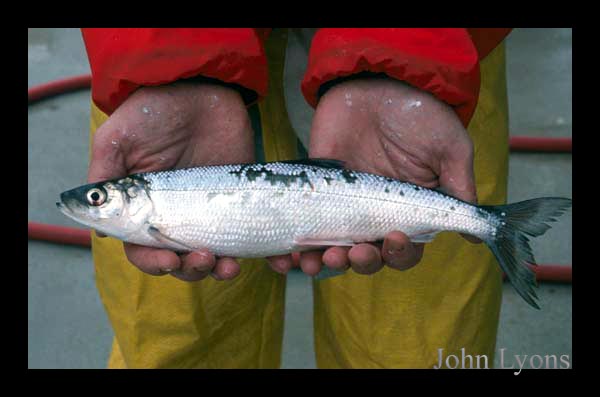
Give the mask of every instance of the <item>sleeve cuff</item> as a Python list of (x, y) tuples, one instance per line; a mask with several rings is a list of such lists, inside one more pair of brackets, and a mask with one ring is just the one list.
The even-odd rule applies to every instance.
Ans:
[(92, 72), (92, 97), (97, 106), (109, 115), (135, 90), (141, 86), (153, 86), (166, 84), (182, 79), (194, 78), (195, 80), (225, 84), (239, 91), (247, 105), (266, 95), (268, 78), (267, 63), (262, 41), (267, 36), (250, 28), (246, 29), (132, 29), (82, 29), (83, 36)]
[(306, 100), (313, 108), (317, 105), (321, 88), (331, 81), (360, 73), (383, 74), (389, 77), (400, 80), (431, 93), (454, 108), (465, 127), (473, 115), (479, 92), (479, 71), (478, 54), (466, 29), (366, 29), (320, 29), (313, 39), (309, 56), (309, 64), (302, 83), (302, 90)]

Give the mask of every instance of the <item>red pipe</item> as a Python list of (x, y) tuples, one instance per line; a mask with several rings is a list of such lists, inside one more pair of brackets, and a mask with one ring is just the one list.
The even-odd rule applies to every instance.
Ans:
[(536, 279), (539, 281), (551, 281), (568, 283), (572, 283), (572, 267), (564, 265), (554, 265), (545, 264), (537, 266), (533, 266), (533, 269), (536, 274)]
[(84, 229), (45, 224), (34, 222), (28, 222), (28, 235), (29, 239), (46, 241), (55, 243), (85, 246), (90, 247), (91, 245), (91, 238), (89, 229)]
[[(28, 239), (47, 241), (62, 244), (69, 244), (90, 247), (91, 243), (90, 230), (44, 224), (33, 222), (28, 222)], [(30, 104), (45, 98), (67, 92), (91, 87), (91, 75), (81, 75), (53, 81), (33, 87), (28, 89), (28, 100)], [(510, 140), (510, 151), (539, 152), (557, 152), (572, 153), (572, 138), (551, 138), (512, 136)], [(572, 270), (571, 266), (542, 265), (533, 267), (537, 280), (572, 283)], [(298, 253), (293, 253), (294, 264), (298, 266), (299, 258)]]
[(45, 98), (63, 93), (80, 89), (86, 89), (91, 87), (91, 75), (87, 74), (88, 75), (83, 75), (66, 78), (53, 81), (33, 87), (28, 89), (28, 103), (30, 104), (34, 102)]
[(572, 153), (572, 138), (552, 138), (538, 137), (516, 136), (511, 136), (509, 142), (511, 151), (518, 152), (544, 152), (567, 153)]
[[(560, 265), (540, 264), (542, 265), (535, 266), (529, 265), (530, 269), (532, 269), (536, 275), (536, 281), (547, 281), (567, 283), (572, 283), (572, 267), (568, 265)], [(503, 280), (506, 280), (506, 276), (507, 275), (503, 274)]]

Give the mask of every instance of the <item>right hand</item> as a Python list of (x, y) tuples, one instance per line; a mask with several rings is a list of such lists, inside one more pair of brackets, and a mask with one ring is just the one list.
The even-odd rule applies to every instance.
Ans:
[[(137, 90), (96, 130), (92, 145), (92, 156), (88, 174), (88, 183), (123, 177), (133, 173), (196, 166), (254, 162), (254, 149), (253, 132), (247, 110), (238, 91), (218, 85), (187, 82), (177, 82), (172, 84), (155, 87), (144, 87)], [(124, 243), (125, 253), (130, 262), (144, 272), (153, 275), (169, 274), (184, 281), (197, 281), (211, 275), (218, 280), (232, 279), (240, 273), (239, 264), (232, 258), (217, 258), (206, 249), (179, 256), (174, 251)]]

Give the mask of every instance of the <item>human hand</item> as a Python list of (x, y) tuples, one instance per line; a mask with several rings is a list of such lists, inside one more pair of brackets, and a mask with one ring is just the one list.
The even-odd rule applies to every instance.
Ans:
[[(366, 78), (347, 81), (334, 86), (320, 100), (313, 119), (310, 141), (309, 156), (313, 158), (327, 158), (343, 160), (348, 168), (387, 176), (430, 188), (440, 187), (449, 194), (466, 201), (477, 202), (473, 170), (473, 144), (467, 132), (451, 107), (430, 94), (395, 80)], [(383, 244), (358, 244), (352, 247), (332, 247), (324, 251), (303, 252), (300, 257), (300, 265), (305, 274), (314, 275), (320, 271), (323, 264), (333, 269), (343, 270), (350, 267), (359, 274), (372, 274), (382, 269), (385, 264), (394, 269), (405, 270), (414, 266), (422, 259), (424, 244), (411, 243), (408, 237), (399, 230), (386, 234)], [(284, 274), (292, 267), (290, 256), (271, 258), (271, 267)], [(471, 236), (463, 236), (473, 243), (479, 241)]]
[[(96, 131), (92, 145), (92, 157), (88, 172), (88, 183), (122, 177), (134, 173), (187, 167), (199, 165), (214, 165), (232, 163), (250, 163), (254, 161), (253, 133), (247, 110), (239, 93), (232, 89), (218, 85), (187, 82), (177, 82), (172, 84), (155, 87), (144, 87), (137, 90)], [(219, 280), (232, 279), (240, 273), (239, 264), (232, 258), (217, 258), (207, 250), (201, 250), (180, 256), (169, 250), (124, 243), (125, 252), (129, 261), (145, 273), (156, 275), (169, 274), (184, 281), (198, 281), (210, 275)]]

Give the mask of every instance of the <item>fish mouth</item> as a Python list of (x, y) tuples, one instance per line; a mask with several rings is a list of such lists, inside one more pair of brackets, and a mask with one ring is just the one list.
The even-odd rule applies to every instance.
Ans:
[(69, 209), (67, 205), (61, 202), (56, 202), (56, 206), (62, 213), (66, 214), (67, 211), (69, 211)]
[(73, 197), (72, 191), (67, 191), (62, 193), (61, 192), (59, 200), (56, 204), (57, 208), (62, 212), (66, 214), (68, 212), (72, 213), (73, 212), (73, 208), (69, 205), (69, 202), (73, 202), (74, 198)]
[(62, 213), (68, 217), (77, 221), (81, 221), (77, 218), (76, 218), (74, 213), (72, 209), (64, 202), (56, 202), (56, 206)]
[(78, 222), (82, 222), (81, 216), (76, 213), (79, 211), (74, 210), (74, 208), (69, 205), (69, 200), (64, 198), (64, 192), (61, 196), (61, 200), (60, 202), (56, 202), (56, 207), (66, 216)]

